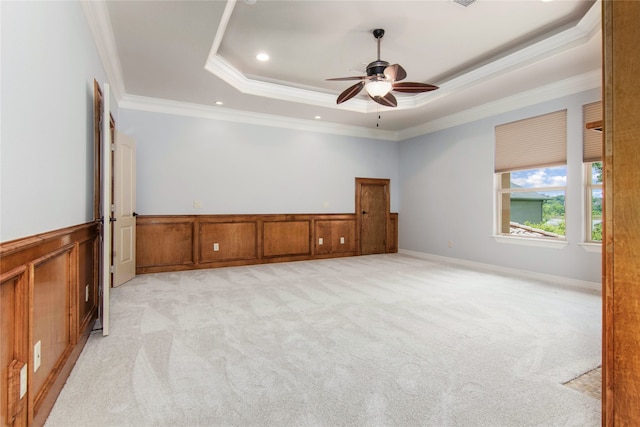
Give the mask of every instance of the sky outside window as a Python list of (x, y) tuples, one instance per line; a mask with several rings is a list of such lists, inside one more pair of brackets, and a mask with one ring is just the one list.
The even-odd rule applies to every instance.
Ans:
[[(560, 166), (556, 167), (541, 168), (511, 172), (511, 182), (517, 186), (523, 188), (559, 187), (566, 186), (566, 166)], [(543, 191), (542, 194), (555, 195)]]

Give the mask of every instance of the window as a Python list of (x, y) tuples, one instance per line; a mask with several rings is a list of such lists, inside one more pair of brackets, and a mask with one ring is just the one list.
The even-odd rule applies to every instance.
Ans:
[(602, 239), (602, 204), (603, 198), (602, 171), (602, 162), (594, 162), (590, 163), (586, 163), (586, 210), (586, 222), (587, 227), (586, 234), (586, 242), (601, 243)]
[(533, 238), (540, 238), (564, 240), (566, 219), (565, 210), (566, 180), (566, 109), (556, 112), (496, 126), (496, 148), (495, 168), (497, 184), (497, 234)]
[(500, 234), (524, 237), (549, 238), (561, 239), (565, 237), (565, 205), (566, 183), (566, 166), (531, 169), (527, 170), (501, 173), (499, 177)]
[(602, 239), (602, 209), (603, 191), (602, 136), (602, 103), (598, 101), (583, 106), (583, 161), (585, 165), (585, 199), (586, 203), (585, 210), (585, 241), (592, 243), (601, 243)]

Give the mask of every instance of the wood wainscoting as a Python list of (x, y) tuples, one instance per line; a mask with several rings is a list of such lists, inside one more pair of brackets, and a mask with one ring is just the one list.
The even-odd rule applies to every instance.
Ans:
[[(358, 255), (358, 240), (356, 214), (266, 214), (262, 215), (199, 215), (137, 216), (137, 246), (136, 250), (137, 264), (136, 270), (138, 274), (291, 261), (317, 259)], [(397, 213), (392, 213), (388, 225), (387, 253), (397, 252)]]
[[(43, 425), (86, 341), (98, 312), (98, 228), (96, 224), (90, 223), (0, 244), (0, 426)], [(20, 371), (26, 364), (26, 394), (20, 397)], [(36, 355), (36, 343), (40, 353), (38, 370), (34, 370)]]

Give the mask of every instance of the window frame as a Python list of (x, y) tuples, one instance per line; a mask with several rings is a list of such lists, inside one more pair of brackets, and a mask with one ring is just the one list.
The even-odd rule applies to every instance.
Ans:
[(604, 188), (602, 182), (598, 183), (593, 183), (593, 163), (602, 163), (602, 161), (595, 161), (593, 162), (584, 162), (584, 169), (585, 179), (584, 177), (585, 202), (584, 209), (585, 207), (584, 224), (584, 232), (585, 234), (584, 243), (591, 244), (602, 244), (602, 240), (593, 240), (593, 227), (592, 223), (593, 219), (592, 215), (593, 203), (593, 190), (598, 189), (602, 192)]
[[(566, 231), (568, 213), (567, 210), (567, 184), (560, 186), (530, 187), (524, 188), (503, 188), (504, 175), (509, 173), (509, 183), (511, 183), (510, 175), (514, 172), (518, 172), (518, 169), (513, 171), (495, 172), (496, 192), (495, 236), (501, 241), (505, 241), (505, 239), (522, 239), (528, 241), (567, 242)], [(564, 192), (564, 213), (565, 235), (551, 236), (531, 236), (507, 233), (503, 232), (503, 202), (505, 195), (509, 195), (509, 202), (511, 194), (516, 193), (530, 193), (534, 192)], [(552, 168), (557, 167), (563, 167), (567, 168), (567, 164), (524, 169), (526, 170), (535, 170)]]

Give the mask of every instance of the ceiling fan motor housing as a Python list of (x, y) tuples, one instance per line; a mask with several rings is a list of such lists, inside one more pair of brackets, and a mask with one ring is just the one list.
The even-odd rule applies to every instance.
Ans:
[(376, 75), (384, 78), (384, 72), (385, 68), (389, 66), (389, 62), (385, 61), (379, 59), (375, 61), (368, 64), (367, 67), (366, 71), (368, 76), (376, 76)]

